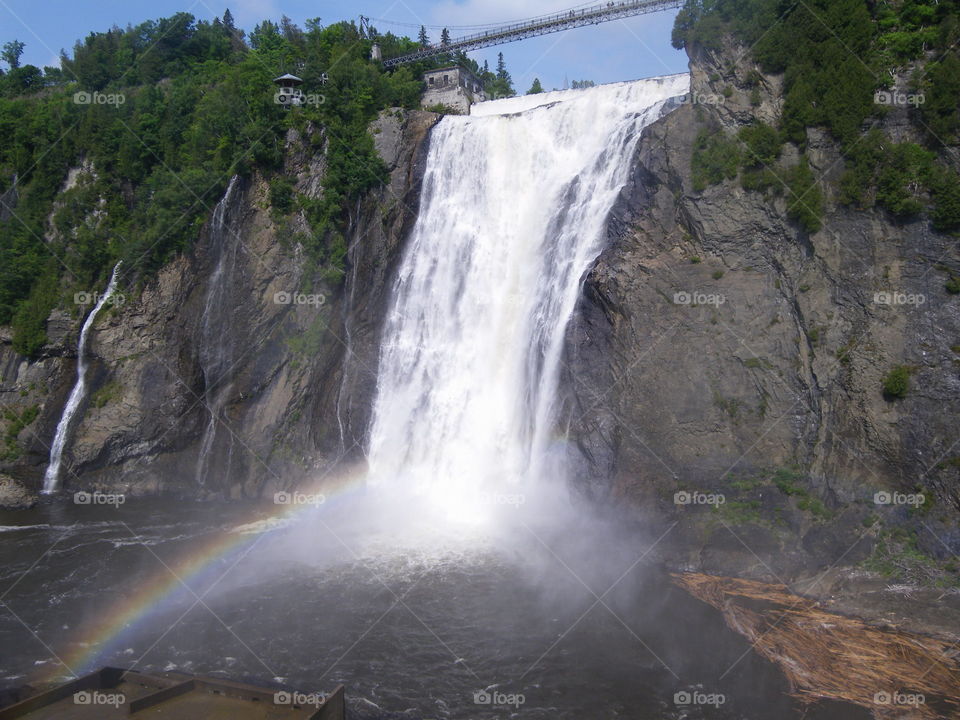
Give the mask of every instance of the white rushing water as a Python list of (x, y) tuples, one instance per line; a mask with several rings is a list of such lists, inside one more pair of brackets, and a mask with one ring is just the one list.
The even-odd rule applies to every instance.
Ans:
[[(238, 242), (231, 242), (228, 211), (239, 177), (233, 175), (224, 194), (212, 213), (210, 229), (210, 245), (217, 258), (215, 267), (208, 281), (199, 341), (199, 358), (205, 381), (205, 405), (208, 411), (208, 420), (200, 446), (195, 473), (196, 482), (200, 487), (204, 487), (211, 464), (211, 456), (217, 436), (218, 425), (231, 387), (226, 381), (233, 361), (230, 318), (231, 314), (230, 295), (234, 280)], [(233, 446), (231, 436), (225, 467), (220, 468), (225, 474), (229, 473)]]
[(543, 98), (520, 98), (482, 104), (474, 117), (446, 117), (432, 131), (418, 219), (405, 252), (383, 338), (369, 450), (369, 484), (400, 497), (415, 489), (422, 500), (447, 518), (478, 522), (491, 513), (493, 504), (509, 504), (545, 479), (560, 487), (555, 475), (563, 470), (550, 460), (556, 421), (556, 391), (565, 329), (573, 312), (585, 274), (601, 250), (607, 216), (626, 179), (641, 129), (661, 115), (666, 100), (688, 92), (689, 76), (679, 75), (550, 94), (548, 104), (535, 107)]
[(56, 430), (51, 450), (49, 463), (45, 472), (43, 487), (43, 493), (52, 493), (57, 491), (63, 452), (72, 420), (86, 395), (87, 343), (89, 332), (101, 308), (113, 299), (116, 289), (117, 279), (121, 261), (114, 268), (106, 290), (98, 298), (92, 310), (86, 318), (82, 326), (78, 344), (77, 356), (76, 381), (71, 391)]

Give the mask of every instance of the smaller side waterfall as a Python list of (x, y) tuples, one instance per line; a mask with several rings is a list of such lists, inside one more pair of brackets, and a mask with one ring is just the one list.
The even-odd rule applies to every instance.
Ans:
[(56, 430), (51, 450), (49, 463), (44, 476), (43, 493), (54, 493), (58, 488), (60, 470), (62, 463), (62, 455), (72, 421), (86, 395), (87, 387), (86, 378), (87, 362), (86, 351), (89, 332), (99, 312), (112, 298), (116, 290), (117, 279), (121, 261), (114, 268), (106, 290), (98, 299), (94, 307), (85, 320), (82, 326), (78, 344), (77, 359), (77, 378), (69, 396)]
[[(211, 218), (210, 231), (210, 251), (216, 258), (216, 264), (209, 278), (199, 333), (199, 359), (205, 382), (204, 401), (209, 413), (208, 420), (200, 445), (194, 478), (199, 488), (204, 486), (212, 464), (217, 437), (218, 426), (223, 420), (223, 414), (232, 386), (228, 379), (234, 358), (231, 330), (234, 315), (230, 307), (232, 290), (235, 284), (236, 261), (239, 242), (235, 231), (231, 233), (231, 205), (239, 179), (235, 174), (231, 179), (224, 195), (215, 208)], [(232, 457), (233, 441), (230, 437), (223, 469), (228, 474)]]

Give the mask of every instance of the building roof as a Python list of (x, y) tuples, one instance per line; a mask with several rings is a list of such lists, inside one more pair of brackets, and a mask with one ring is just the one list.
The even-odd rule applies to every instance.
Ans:
[(274, 78), (273, 82), (290, 82), (299, 83), (304, 81), (297, 76), (287, 73)]

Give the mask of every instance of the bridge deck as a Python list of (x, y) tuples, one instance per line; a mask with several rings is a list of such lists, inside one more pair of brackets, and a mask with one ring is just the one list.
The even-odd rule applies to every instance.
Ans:
[(459, 51), (464, 52), (561, 31), (567, 29), (602, 23), (633, 16), (680, 7), (685, 0), (625, 0), (618, 2), (608, 2), (589, 7), (543, 16), (529, 20), (458, 38), (445, 45), (435, 44), (409, 54), (384, 60), (384, 67), (391, 67)]

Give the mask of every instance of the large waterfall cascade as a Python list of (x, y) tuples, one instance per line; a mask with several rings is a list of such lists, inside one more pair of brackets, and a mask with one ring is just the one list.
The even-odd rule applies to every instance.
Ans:
[(87, 343), (90, 330), (99, 312), (107, 303), (111, 302), (115, 294), (119, 270), (122, 260), (114, 268), (106, 289), (98, 298), (93, 308), (82, 325), (78, 343), (76, 374), (76, 381), (71, 391), (56, 429), (50, 455), (50, 459), (44, 475), (43, 492), (49, 494), (58, 490), (63, 453), (73, 419), (86, 396), (87, 388), (86, 376), (87, 368)]
[[(239, 176), (233, 175), (224, 194), (215, 208), (210, 222), (210, 247), (217, 260), (208, 281), (199, 338), (199, 358), (206, 386), (204, 401), (208, 414), (208, 420), (200, 446), (195, 472), (196, 485), (203, 487), (211, 468), (218, 427), (232, 385), (227, 380), (234, 358), (231, 336), (231, 293), (234, 285), (237, 254), (239, 242), (229, 237), (231, 230), (230, 210)], [(234, 443), (230, 437), (224, 467), (217, 470), (229, 473)]]
[(450, 519), (481, 522), (499, 504), (515, 504), (547, 480), (557, 488), (556, 475), (562, 472), (562, 438), (557, 439), (557, 387), (565, 329), (574, 311), (585, 274), (603, 247), (607, 215), (626, 181), (640, 131), (663, 113), (667, 100), (687, 93), (690, 79), (685, 74), (551, 94), (548, 105), (536, 98), (483, 103), (474, 117), (447, 116), (432, 131), (419, 215), (403, 257), (383, 338), (368, 457), (370, 486), (402, 496), (414, 488), (423, 505)]

